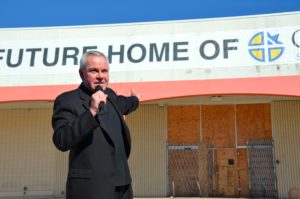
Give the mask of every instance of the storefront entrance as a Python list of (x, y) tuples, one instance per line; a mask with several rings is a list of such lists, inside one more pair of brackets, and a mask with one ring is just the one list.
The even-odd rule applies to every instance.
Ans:
[[(270, 106), (270, 104), (239, 104), (235, 105), (212, 105), (190, 106), (174, 106), (168, 107), (168, 163), (169, 185), (169, 195), (176, 196), (209, 196), (232, 197), (276, 197), (275, 171), (274, 169)], [(260, 175), (259, 173), (267, 173), (267, 175)]]

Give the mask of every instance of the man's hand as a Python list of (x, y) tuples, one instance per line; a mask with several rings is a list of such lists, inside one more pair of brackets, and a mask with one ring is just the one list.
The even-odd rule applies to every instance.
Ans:
[(105, 93), (101, 91), (98, 91), (94, 93), (91, 97), (90, 111), (94, 117), (99, 111), (99, 104), (102, 102), (106, 103), (107, 98), (107, 94), (105, 94)]
[(139, 99), (137, 100), (140, 100), (142, 96), (141, 94), (137, 94), (135, 90), (133, 89), (131, 89), (131, 96), (135, 96)]

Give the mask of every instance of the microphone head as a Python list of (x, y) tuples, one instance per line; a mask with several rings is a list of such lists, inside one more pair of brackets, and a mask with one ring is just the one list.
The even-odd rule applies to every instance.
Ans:
[(96, 85), (95, 90), (95, 92), (100, 91), (98, 90), (103, 91), (103, 89), (100, 85)]

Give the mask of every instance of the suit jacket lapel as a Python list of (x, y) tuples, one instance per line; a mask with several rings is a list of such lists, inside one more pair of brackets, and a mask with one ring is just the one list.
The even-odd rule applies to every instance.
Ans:
[(79, 90), (79, 93), (81, 101), (82, 104), (85, 109), (88, 110), (90, 106), (91, 97), (90, 96), (91, 91), (90, 91), (81, 84), (78, 90)]
[(106, 115), (102, 115), (98, 113), (97, 116), (101, 127), (111, 138), (111, 139), (113, 138), (109, 135), (109, 131), (108, 128), (109, 130), (108, 125), (110, 125), (106, 122), (103, 122), (103, 119), (106, 119), (103, 117), (106, 117)]

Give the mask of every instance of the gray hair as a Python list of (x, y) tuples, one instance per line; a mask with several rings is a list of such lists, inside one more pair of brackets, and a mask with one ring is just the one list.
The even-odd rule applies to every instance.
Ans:
[(105, 58), (109, 66), (109, 64), (108, 60), (105, 54), (101, 52), (93, 50), (89, 51), (88, 51), (83, 54), (80, 60), (80, 66), (79, 70), (82, 70), (86, 65), (88, 56), (92, 55), (96, 56), (103, 57)]

